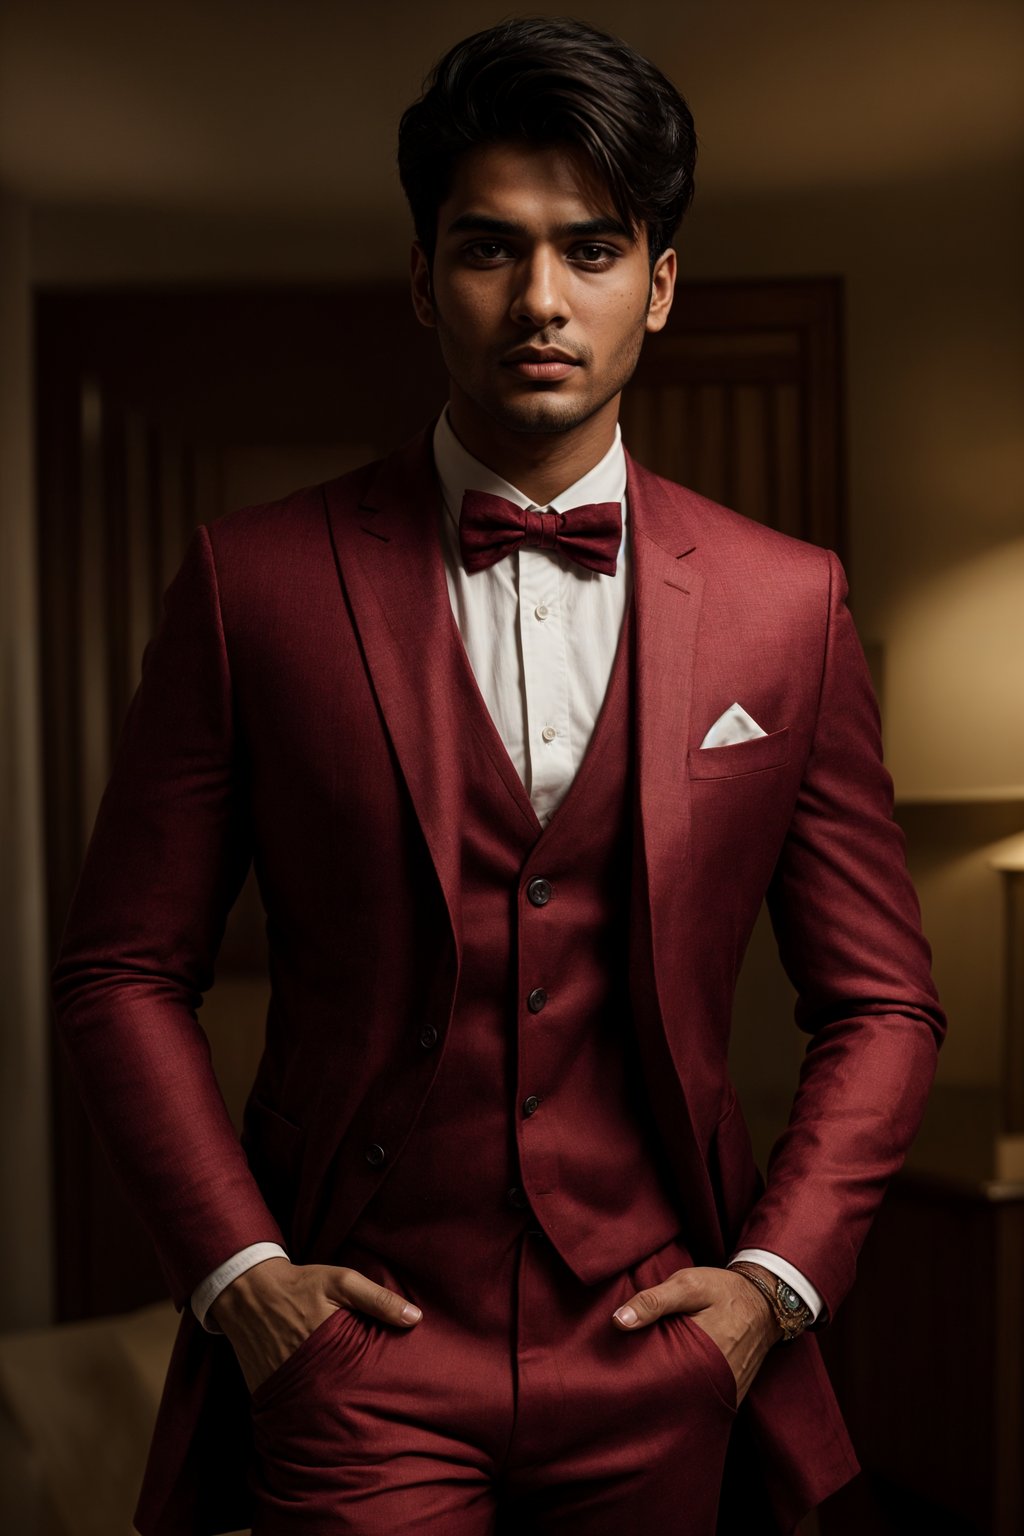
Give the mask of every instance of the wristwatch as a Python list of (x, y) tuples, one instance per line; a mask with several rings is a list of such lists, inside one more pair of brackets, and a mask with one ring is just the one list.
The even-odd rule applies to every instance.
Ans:
[(727, 1267), (740, 1274), (758, 1289), (768, 1302), (783, 1335), (782, 1342), (788, 1342), (797, 1337), (812, 1321), (811, 1310), (795, 1290), (778, 1276), (746, 1260), (738, 1260)]

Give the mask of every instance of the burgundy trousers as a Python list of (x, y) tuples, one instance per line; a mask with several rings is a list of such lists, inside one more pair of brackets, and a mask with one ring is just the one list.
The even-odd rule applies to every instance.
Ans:
[(425, 1315), (411, 1330), (391, 1328), (346, 1307), (331, 1315), (253, 1395), (255, 1536), (350, 1533), (354, 1536), (491, 1536), (498, 1532), (568, 1536), (638, 1536), (642, 1533), (712, 1536), (737, 1394), (727, 1360), (699, 1325), (680, 1313), (631, 1334), (612, 1324), (611, 1313), (631, 1295), (692, 1261), (677, 1238), (617, 1278), (588, 1288), (575, 1278), (540, 1230), (510, 1233), (485, 1270), (452, 1257), (443, 1277), (413, 1262), (396, 1266), (350, 1241), (336, 1258), (415, 1301)]

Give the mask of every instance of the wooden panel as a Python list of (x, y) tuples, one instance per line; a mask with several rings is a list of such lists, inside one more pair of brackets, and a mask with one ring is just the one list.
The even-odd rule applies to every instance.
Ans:
[(823, 279), (804, 282), (684, 286), (665, 332), (649, 339), (634, 380), (624, 394), (622, 416), (624, 440), (635, 456), (655, 470), (772, 527), (844, 552), (844, 512), (841, 357), (842, 293), (839, 281)]
[(862, 1252), (856, 1288), (821, 1341), (861, 1461), (874, 1478), (925, 1508), (940, 1511), (964, 1530), (992, 1536), (1017, 1536), (1024, 1527), (1024, 1330), (1020, 1315), (1024, 1290), (1024, 1190), (905, 1173), (894, 1182)]

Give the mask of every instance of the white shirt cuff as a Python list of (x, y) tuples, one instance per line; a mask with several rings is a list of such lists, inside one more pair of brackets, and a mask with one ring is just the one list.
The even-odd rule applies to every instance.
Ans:
[(264, 1241), (253, 1244), (241, 1250), (219, 1266), (196, 1287), (191, 1296), (191, 1305), (197, 1319), (207, 1332), (216, 1333), (222, 1332), (212, 1320), (207, 1321), (207, 1313), (222, 1291), (233, 1281), (249, 1269), (268, 1259), (278, 1257), (289, 1258), (284, 1249), (278, 1244)]
[(796, 1267), (772, 1252), (755, 1248), (748, 1248), (736, 1252), (730, 1261), (743, 1260), (759, 1264), (770, 1270), (793, 1289), (807, 1305), (816, 1321), (824, 1309), (824, 1299), (811, 1283)]

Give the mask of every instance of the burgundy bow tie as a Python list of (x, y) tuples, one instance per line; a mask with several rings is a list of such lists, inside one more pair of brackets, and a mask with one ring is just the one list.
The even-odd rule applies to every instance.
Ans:
[(506, 499), (492, 494), (470, 490), (464, 494), (459, 523), (460, 544), (464, 567), (471, 573), (487, 568), (522, 546), (554, 550), (567, 556), (586, 568), (614, 576), (622, 533), (621, 507), (618, 502), (583, 505), (561, 512), (525, 509)]

